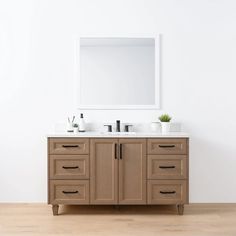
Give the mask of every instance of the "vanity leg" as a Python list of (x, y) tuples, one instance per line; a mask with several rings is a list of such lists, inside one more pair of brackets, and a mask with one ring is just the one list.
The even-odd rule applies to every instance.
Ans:
[(183, 215), (184, 211), (184, 204), (178, 204), (177, 207), (178, 213), (179, 215)]
[(52, 209), (54, 217), (56, 215), (58, 215), (59, 205), (52, 205)]

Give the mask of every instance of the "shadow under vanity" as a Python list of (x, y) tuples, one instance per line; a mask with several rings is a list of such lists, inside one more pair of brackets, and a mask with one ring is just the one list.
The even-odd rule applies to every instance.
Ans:
[(48, 136), (48, 204), (52, 204), (53, 214), (58, 215), (59, 204), (76, 205), (143, 205), (176, 204), (179, 215), (182, 215), (184, 210), (184, 204), (188, 204), (189, 198), (189, 170), (188, 166), (189, 160), (189, 140), (188, 135), (181, 133), (176, 133), (165, 135), (139, 133), (127, 135), (114, 135), (89, 133), (74, 135), (65, 134)]

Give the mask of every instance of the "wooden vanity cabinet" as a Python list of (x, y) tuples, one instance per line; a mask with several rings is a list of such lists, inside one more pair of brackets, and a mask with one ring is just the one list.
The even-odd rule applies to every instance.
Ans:
[(58, 212), (59, 204), (96, 205), (141, 205), (176, 204), (179, 214), (183, 214), (184, 204), (188, 204), (188, 138), (83, 138), (48, 138), (48, 203), (52, 204), (53, 214), (57, 216)]

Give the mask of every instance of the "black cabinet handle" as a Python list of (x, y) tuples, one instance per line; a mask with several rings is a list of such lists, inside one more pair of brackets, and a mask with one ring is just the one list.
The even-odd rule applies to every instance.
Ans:
[(174, 145), (159, 145), (160, 148), (174, 148), (176, 146)]
[(62, 145), (62, 147), (67, 148), (75, 148), (80, 146), (78, 145)]
[(65, 194), (77, 194), (79, 192), (77, 191), (61, 191)]
[(80, 167), (76, 166), (64, 166), (61, 168), (68, 169), (78, 169)]
[(159, 166), (159, 168), (164, 169), (172, 169), (176, 167), (174, 166)]
[(122, 153), (122, 144), (120, 144), (120, 159), (122, 159), (123, 158)]
[(117, 159), (117, 143), (115, 143), (115, 159)]
[(161, 194), (175, 194), (177, 192), (175, 191), (160, 191)]

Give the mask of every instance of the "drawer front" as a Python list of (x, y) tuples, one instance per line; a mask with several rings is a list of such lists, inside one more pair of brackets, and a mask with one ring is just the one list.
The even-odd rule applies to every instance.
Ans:
[(60, 138), (51, 138), (49, 141), (49, 150), (50, 154), (88, 154), (89, 152), (89, 139), (73, 138), (66, 138), (68, 139)]
[(187, 177), (187, 160), (186, 156), (182, 155), (148, 155), (148, 179), (186, 179)]
[(184, 180), (148, 180), (148, 204), (182, 204), (187, 203), (187, 194), (186, 190), (187, 186), (187, 182)]
[(187, 154), (187, 139), (179, 138), (174, 138), (176, 139), (170, 138), (172, 139), (165, 138), (167, 139), (164, 138), (160, 139), (148, 139), (148, 154)]
[(53, 179), (88, 179), (89, 177), (89, 156), (87, 155), (50, 155), (50, 178)]
[(89, 180), (51, 180), (50, 183), (50, 203), (53, 204), (89, 204)]

